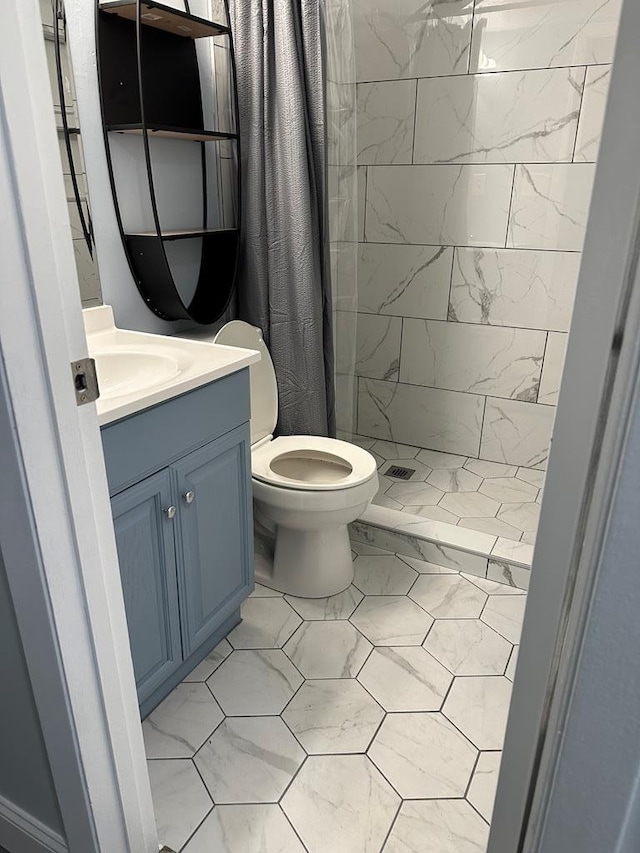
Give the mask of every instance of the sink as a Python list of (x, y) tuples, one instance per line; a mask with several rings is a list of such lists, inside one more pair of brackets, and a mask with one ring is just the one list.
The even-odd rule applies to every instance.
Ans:
[(83, 310), (83, 315), (89, 355), (95, 359), (100, 395), (96, 404), (99, 424), (103, 426), (238, 371), (259, 360), (260, 356), (257, 351), (176, 337), (145, 333), (116, 327), (111, 307), (106, 305)]
[(169, 355), (123, 349), (119, 351), (93, 351), (92, 356), (95, 360), (101, 399), (107, 400), (130, 394), (136, 391), (150, 390), (158, 387), (179, 374), (180, 366), (177, 360)]

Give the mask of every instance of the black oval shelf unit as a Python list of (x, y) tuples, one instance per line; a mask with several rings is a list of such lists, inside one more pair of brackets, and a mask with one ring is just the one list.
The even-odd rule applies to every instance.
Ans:
[[(240, 237), (240, 160), (236, 79), (231, 30), (227, 23), (216, 23), (190, 14), (187, 0), (185, 13), (152, 0), (96, 0), (96, 15), (99, 82), (108, 166), (118, 221), (129, 263), (141, 296), (151, 311), (166, 320), (188, 319), (201, 324), (211, 324), (223, 314), (233, 293), (237, 272)], [(185, 228), (176, 227), (176, 210), (172, 200), (178, 197), (187, 210)], [(127, 138), (121, 151), (116, 151), (117, 140)], [(224, 0), (224, 12), (229, 22), (228, 2)], [(210, 49), (198, 46), (211, 38)]]

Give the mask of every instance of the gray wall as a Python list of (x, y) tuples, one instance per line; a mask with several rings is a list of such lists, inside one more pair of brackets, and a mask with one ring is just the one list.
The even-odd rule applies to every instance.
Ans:
[(638, 567), (640, 548), (640, 528), (638, 521), (640, 506), (640, 395), (637, 387), (635, 407), (628, 439), (620, 464), (621, 471), (593, 599), (570, 711), (567, 721), (544, 833), (538, 850), (542, 853), (561, 851), (587, 853), (631, 853), (640, 847), (640, 680), (638, 673), (638, 650), (640, 646), (640, 574)]
[(64, 837), (64, 830), (41, 729), (10, 594), (2, 554), (0, 550), (0, 684), (2, 688), (2, 699), (0, 703), (0, 797), (28, 813), (55, 832)]

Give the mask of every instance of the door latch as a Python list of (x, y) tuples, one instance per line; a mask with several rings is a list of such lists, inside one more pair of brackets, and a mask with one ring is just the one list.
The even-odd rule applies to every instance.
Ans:
[(96, 401), (100, 395), (96, 370), (95, 361), (93, 358), (84, 358), (84, 359), (73, 361), (71, 367), (76, 397), (77, 406)]

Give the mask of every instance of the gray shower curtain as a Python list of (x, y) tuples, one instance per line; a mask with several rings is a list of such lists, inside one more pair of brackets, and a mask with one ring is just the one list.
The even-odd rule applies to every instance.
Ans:
[(327, 203), (324, 59), (323, 27), (319, 0), (229, 0), (236, 61), (243, 173), (242, 214), (243, 237), (237, 299), (239, 317), (261, 328), (273, 359), (279, 387), (279, 434), (335, 435), (332, 323)]

